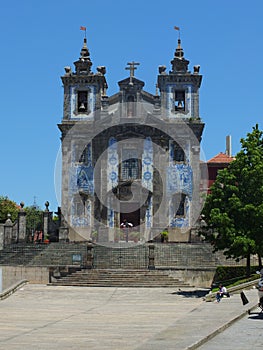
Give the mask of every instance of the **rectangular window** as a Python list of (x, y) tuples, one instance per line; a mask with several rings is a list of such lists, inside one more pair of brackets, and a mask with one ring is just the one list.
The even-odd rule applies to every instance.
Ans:
[(134, 179), (138, 179), (139, 177), (139, 166), (138, 159), (130, 158), (132, 159), (128, 159), (122, 162), (122, 179), (125, 180)]
[(122, 180), (138, 179), (140, 175), (140, 163), (137, 154), (137, 150), (132, 149), (128, 150), (129, 149), (124, 149), (122, 152), (122, 159), (124, 159), (121, 164), (121, 174)]

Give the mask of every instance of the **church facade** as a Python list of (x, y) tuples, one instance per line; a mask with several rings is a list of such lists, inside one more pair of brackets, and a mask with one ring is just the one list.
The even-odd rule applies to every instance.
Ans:
[(199, 115), (199, 89), (201, 85), (202, 77), (199, 73), (199, 66), (193, 66), (193, 73), (188, 70), (189, 61), (185, 59), (180, 39), (171, 63), (171, 70), (167, 72), (165, 66), (159, 66), (159, 73), (157, 77), (157, 86), (155, 95), (144, 90), (144, 82), (135, 77), (135, 71), (139, 63), (133, 61), (128, 63), (129, 77), (118, 82), (119, 91), (111, 96), (107, 95), (106, 67), (97, 67), (97, 73), (92, 71), (92, 64), (85, 37), (79, 58), (74, 64), (74, 71), (69, 67), (65, 67), (65, 73), (62, 77), (64, 89), (64, 104), (62, 121), (58, 126), (61, 132), (62, 148), (62, 187), (61, 210), (63, 219), (59, 235), (59, 240), (81, 241), (96, 237), (97, 242), (118, 242), (121, 238), (123, 223), (128, 222), (130, 226), (129, 231), (137, 233), (139, 242), (146, 242), (153, 239), (165, 230), (171, 242), (188, 241), (193, 228), (198, 220), (202, 205), (200, 186), (200, 145), (204, 124)]

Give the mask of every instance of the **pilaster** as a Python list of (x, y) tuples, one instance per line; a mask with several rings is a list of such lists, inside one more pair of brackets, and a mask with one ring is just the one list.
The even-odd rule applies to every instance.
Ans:
[(12, 243), (12, 238), (13, 224), (11, 220), (11, 216), (12, 215), (8, 214), (8, 218), (5, 223), (4, 226), (4, 247)]

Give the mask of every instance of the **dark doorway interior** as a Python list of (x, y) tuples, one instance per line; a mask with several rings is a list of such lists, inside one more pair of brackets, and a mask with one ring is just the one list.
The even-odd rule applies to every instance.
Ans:
[(120, 218), (120, 222), (122, 223), (124, 219), (133, 224), (133, 227), (141, 225), (140, 224), (140, 212), (139, 203), (135, 202), (137, 203), (131, 202), (132, 203), (126, 202), (121, 202)]

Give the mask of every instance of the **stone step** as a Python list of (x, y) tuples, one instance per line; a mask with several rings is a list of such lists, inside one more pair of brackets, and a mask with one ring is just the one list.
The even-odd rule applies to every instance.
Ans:
[(72, 283), (66, 282), (64, 283), (51, 283), (48, 285), (57, 286), (73, 286), (94, 287), (142, 287), (147, 288), (152, 287), (152, 288), (156, 287), (157, 288), (161, 287), (164, 288), (176, 288), (189, 287), (191, 286), (184, 283), (138, 283), (132, 282), (134, 283), (129, 283), (121, 282), (123, 283), (105, 282), (100, 282), (96, 283), (92, 282), (86, 283)]
[(125, 271), (115, 270), (81, 270), (72, 274), (59, 278), (51, 283), (51, 285), (79, 286), (116, 287), (185, 287), (190, 285), (170, 275), (166, 272), (153, 270), (154, 271), (144, 270), (138, 270), (134, 271), (130, 270)]
[(0, 264), (3, 265), (28, 265), (33, 260), (35, 256), (39, 254), (45, 249), (46, 249), (46, 245), (44, 244), (35, 244), (37, 245), (29, 244), (13, 244), (8, 246), (3, 249), (5, 250), (0, 251)]

